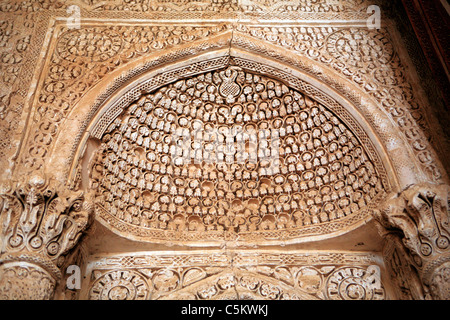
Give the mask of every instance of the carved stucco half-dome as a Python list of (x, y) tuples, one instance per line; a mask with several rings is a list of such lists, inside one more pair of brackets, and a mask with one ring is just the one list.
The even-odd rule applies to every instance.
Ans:
[(355, 128), (348, 114), (336, 114), (320, 103), (278, 80), (234, 67), (227, 67), (170, 83), (154, 91), (144, 94), (128, 105), (103, 133), (100, 147), (91, 165), (91, 187), (97, 191), (96, 209), (99, 220), (123, 236), (146, 241), (199, 244), (216, 243), (225, 239), (248, 243), (268, 243), (297, 241), (309, 237), (322, 237), (356, 228), (370, 217), (370, 211), (386, 195), (383, 167), (360, 141), (363, 131)]

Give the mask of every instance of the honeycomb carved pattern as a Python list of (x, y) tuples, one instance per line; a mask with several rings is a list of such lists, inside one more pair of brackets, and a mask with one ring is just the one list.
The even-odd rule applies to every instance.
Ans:
[[(45, 79), (28, 141), (24, 147), (21, 159), (23, 170), (42, 169), (56, 135), (62, 122), (81, 96), (102, 79), (104, 75), (112, 71), (122, 64), (145, 54), (185, 42), (203, 38), (229, 30), (230, 25), (221, 25), (214, 27), (167, 27), (163, 26), (139, 27), (89, 27), (79, 30), (61, 30), (62, 38), (57, 41), (61, 44), (73, 39), (75, 45), (70, 48), (77, 48), (75, 41), (89, 37), (99, 46), (108, 42), (108, 48), (102, 48), (94, 54), (82, 51), (75, 53), (63, 53), (61, 48), (66, 46), (57, 47), (52, 57), (52, 65)], [(385, 34), (366, 31), (359, 28), (344, 29), (331, 27), (327, 28), (263, 28), (239, 25), (237, 29), (254, 37), (303, 53), (310, 58), (321, 62), (340, 72), (373, 96), (381, 103), (396, 121), (414, 150), (419, 164), (432, 179), (438, 180), (442, 178), (442, 173), (426, 138), (417, 127), (428, 130), (425, 118), (419, 104), (415, 101), (411, 86), (407, 82), (397, 54), (393, 51), (391, 42)], [(97, 40), (100, 34), (115, 40), (109, 41)], [(100, 63), (90, 60), (102, 59), (100, 69), (94, 67)], [(236, 32), (236, 41), (240, 41), (238, 36)], [(118, 33), (121, 39), (117, 38)]]
[[(96, 209), (99, 214), (114, 229), (120, 228), (121, 232), (131, 234), (146, 234), (149, 240), (155, 237), (163, 240), (169, 230), (173, 240), (218, 240), (241, 237), (250, 240), (298, 236), (298, 229), (313, 227), (312, 231), (321, 234), (342, 229), (361, 219), (371, 204), (375, 205), (384, 193), (384, 187), (375, 167), (360, 141), (339, 118), (322, 105), (276, 80), (230, 67), (176, 82), (142, 96), (131, 104), (108, 128), (101, 139), (102, 143), (92, 166), (91, 186), (97, 193)], [(327, 227), (327, 223), (334, 223), (334, 227)]]
[[(75, 0), (69, 4), (61, 1), (29, 0), (14, 0), (0, 5), (0, 13), (8, 15), (0, 29), (4, 48), (17, 47), (13, 53), (10, 49), (3, 54), (4, 76), (8, 84), (3, 87), (6, 91), (0, 94), (0, 118), (4, 118), (4, 138), (1, 142), (3, 152), (10, 154), (11, 138), (17, 126), (23, 106), (23, 101), (32, 76), (34, 62), (40, 48), (32, 45), (33, 37), (42, 42), (45, 32), (44, 27), (50, 16), (67, 9), (69, 5), (78, 5), (84, 10), (91, 12), (93, 17), (123, 10), (129, 12), (144, 13), (167, 14), (183, 19), (185, 14), (210, 14), (212, 18), (221, 14), (234, 13), (240, 15), (263, 14), (271, 18), (275, 15), (288, 22), (292, 14), (323, 19), (355, 19), (356, 15), (362, 20), (367, 18), (366, 8), (372, 4), (379, 4), (378, 1), (349, 0), (336, 3), (324, 0), (319, 1), (299, 0), (296, 4), (274, 1), (233, 1), (201, 2), (178, 1), (176, 6), (166, 2), (144, 0), (127, 2), (118, 0), (104, 1), (91, 1)], [(380, 65), (375, 58), (367, 62), (364, 58), (385, 50), (390, 51), (392, 47), (388, 30), (370, 31), (359, 28), (343, 28), (261, 27), (238, 25), (238, 29), (245, 30), (272, 43), (282, 44), (284, 48), (293, 49), (329, 65), (362, 87), (379, 100), (403, 130), (425, 172), (435, 180), (441, 179), (443, 174), (426, 142), (430, 139), (429, 128), (423, 108), (405, 75), (405, 68), (400, 61), (399, 56), (396, 52), (388, 64)], [(56, 90), (53, 95), (46, 93), (40, 97), (50, 105), (56, 100), (54, 106), (37, 106), (45, 115), (37, 113), (32, 121), (37, 121), (35, 130), (22, 158), (23, 169), (41, 167), (44, 162), (41, 158), (46, 156), (61, 121), (74, 104), (79, 90), (90, 89), (89, 83), (73, 80), (94, 78), (106, 69), (110, 73), (113, 64), (109, 58), (106, 65), (99, 68), (93, 61), (86, 67), (96, 71), (86, 76), (78, 66), (63, 66), (67, 61), (61, 58), (53, 61), (53, 74), (48, 76), (56, 81), (46, 80), (48, 89)], [(110, 41), (99, 41), (96, 54), (79, 51), (87, 58), (92, 54), (98, 59), (116, 52), (114, 63), (123, 58), (123, 51), (117, 52), (115, 48), (106, 49), (104, 45)], [(144, 39), (133, 40), (134, 49), (126, 52), (133, 59), (133, 52), (138, 55), (148, 53), (147, 34)], [(178, 41), (175, 37), (163, 35), (169, 42), (157, 40), (150, 45), (151, 50), (158, 50), (167, 45), (176, 45)], [(93, 33), (111, 36), (111, 30), (95, 30), (89, 26), (78, 39)], [(69, 87), (71, 83), (77, 84), (76, 90), (68, 92), (58, 92)], [(129, 32), (130, 37), (138, 38), (141, 30), (134, 32)], [(120, 31), (119, 35), (122, 41), (127, 32)], [(425, 135), (415, 129), (416, 122)], [(78, 31), (68, 31), (66, 37)], [(165, 27), (156, 26), (162, 30), (170, 30)]]
[[(244, 25), (233, 26), (224, 24), (215, 26), (181, 26), (173, 27), (161, 26), (139, 27), (124, 26), (112, 27), (88, 27), (77, 30), (61, 30), (55, 51), (51, 57), (50, 66), (43, 83), (28, 140), (23, 148), (21, 159), (21, 169), (28, 171), (43, 169), (45, 160), (60, 129), (61, 124), (81, 97), (107, 74), (123, 64), (150, 53), (183, 43), (213, 36), (234, 28), (255, 38), (298, 52), (339, 72), (372, 96), (380, 103), (397, 123), (414, 152), (418, 164), (430, 179), (438, 181), (443, 179), (443, 173), (436, 157), (428, 142), (429, 130), (424, 111), (416, 99), (412, 87), (409, 83), (398, 55), (393, 49), (391, 41), (385, 30), (376, 32), (352, 28), (345, 29), (333, 27), (312, 28), (298, 27), (275, 27), (267, 28)], [(233, 39), (239, 46), (251, 46), (254, 51), (266, 50), (242, 41), (237, 32)], [(79, 46), (81, 38), (96, 44), (83, 48)], [(63, 51), (66, 45), (74, 52)], [(185, 53), (176, 51), (174, 57)], [(88, 47), (96, 52), (87, 52)], [(398, 164), (400, 171), (403, 164)]]
[[(426, 114), (426, 110), (421, 106), (418, 98), (418, 92), (414, 90), (410, 80), (406, 75), (405, 67), (400, 58), (399, 53), (395, 51), (388, 29), (382, 29), (378, 31), (372, 31), (360, 28), (314, 27), (264, 27), (239, 25), (237, 29), (252, 36), (302, 54), (309, 58), (324, 64), (359, 86), (379, 102), (397, 124), (414, 151), (417, 161), (431, 180), (438, 181), (445, 179), (446, 174), (442, 169), (441, 165), (434, 160), (436, 157), (428, 141), (431, 136), (430, 127)], [(265, 50), (262, 46), (259, 50)]]

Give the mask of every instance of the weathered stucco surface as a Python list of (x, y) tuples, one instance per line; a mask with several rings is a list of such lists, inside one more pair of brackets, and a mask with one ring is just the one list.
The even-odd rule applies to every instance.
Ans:
[[(383, 1), (360, 0), (274, 1), (270, 0), (168, 1), (75, 0), (71, 1), (19, 0), (0, 3), (0, 185), (0, 299), (449, 299), (449, 239), (447, 142), (434, 111), (436, 100), (422, 86), (415, 57), (407, 50), (409, 41)], [(80, 285), (74, 288), (69, 283), (73, 266), (80, 269)], [(373, 26), (379, 9), (381, 26)]]

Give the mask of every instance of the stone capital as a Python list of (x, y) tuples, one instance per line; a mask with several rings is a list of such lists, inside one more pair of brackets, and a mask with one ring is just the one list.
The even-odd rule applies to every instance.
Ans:
[[(0, 194), (0, 299), (50, 299), (56, 284), (61, 278), (60, 267), (64, 264), (66, 256), (74, 247), (90, 224), (93, 210), (86, 196), (81, 192), (73, 191), (53, 181), (47, 181), (40, 177), (31, 179), (25, 183), (16, 183), (11, 186), (3, 187)], [(24, 291), (16, 288), (31, 288)]]
[(449, 273), (450, 253), (450, 230), (448, 200), (448, 196), (450, 189), (448, 185), (439, 185), (427, 183), (412, 186), (387, 200), (383, 208), (376, 212), (376, 219), (389, 231), (398, 232), (407, 251), (410, 264), (415, 268), (423, 284), (427, 288), (434, 299), (450, 299), (449, 283), (450, 279)]

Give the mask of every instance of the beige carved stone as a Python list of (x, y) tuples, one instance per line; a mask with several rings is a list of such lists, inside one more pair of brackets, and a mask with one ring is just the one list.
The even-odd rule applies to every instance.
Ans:
[(87, 228), (92, 217), (92, 211), (80, 192), (71, 192), (39, 177), (35, 177), (26, 185), (17, 185), (11, 186), (1, 194), (0, 222), (1, 226), (0, 240), (1, 249), (0, 261), (1, 273), (0, 287), (2, 299), (48, 299), (52, 297), (55, 284), (62, 276), (59, 268), (65, 263), (65, 257), (74, 246)]
[(126, 108), (125, 112), (110, 125), (102, 138), (100, 148), (92, 164), (91, 183), (97, 193), (96, 208), (99, 219), (120, 233), (147, 241), (161, 241), (206, 242), (237, 238), (242, 242), (257, 243), (281, 238), (286, 241), (303, 236), (321, 236), (330, 232), (338, 232), (366, 218), (370, 211), (384, 195), (384, 186), (375, 166), (358, 140), (359, 129), (349, 128), (334, 114), (317, 102), (273, 79), (264, 77), (233, 67), (180, 81), (142, 97)]
[[(131, 0), (14, 0), (0, 3), (0, 223), (0, 299), (80, 299), (111, 300), (168, 299), (318, 299), (323, 300), (450, 299), (449, 280), (448, 141), (435, 115), (442, 99), (429, 89), (426, 65), (415, 46), (415, 38), (409, 32), (396, 5), (384, 0), (307, 0), (285, 1), (263, 0)], [(378, 30), (367, 25), (373, 17), (370, 8), (380, 8), (383, 22)]]
[(411, 263), (405, 247), (398, 234), (386, 234), (386, 244), (383, 250), (383, 256), (387, 268), (388, 268), (391, 280), (395, 289), (394, 289), (397, 293), (398, 299), (405, 300), (425, 300), (425, 294), (423, 286), (415, 268)]
[(416, 269), (424, 284), (429, 287), (434, 298), (450, 300), (448, 293), (448, 262), (450, 258), (450, 230), (449, 226), (450, 220), (448, 203), (449, 187), (445, 185), (422, 184), (410, 187), (400, 194), (395, 196), (387, 202), (386, 207), (378, 213), (378, 219), (388, 228), (394, 228), (402, 232), (402, 241), (407, 249), (410, 262)]
[[(208, 300), (213, 299), (245, 299), (270, 300), (299, 299), (316, 300), (320, 299), (345, 300), (377, 300), (386, 298), (386, 292), (381, 279), (380, 270), (374, 255), (359, 253), (334, 254), (325, 252), (313, 254), (302, 252), (294, 252), (287, 254), (276, 252), (255, 251), (251, 253), (209, 251), (199, 254), (181, 252), (170, 256), (159, 253), (154, 254), (150, 253), (130, 256), (99, 257), (90, 264), (91, 278), (88, 291), (84, 293), (90, 299), (96, 300), (133, 299), (170, 299)], [(228, 264), (233, 260), (233, 268)]]

